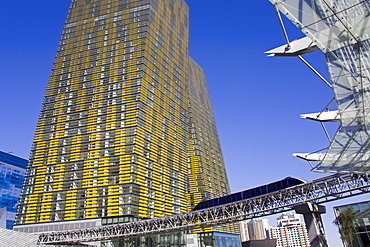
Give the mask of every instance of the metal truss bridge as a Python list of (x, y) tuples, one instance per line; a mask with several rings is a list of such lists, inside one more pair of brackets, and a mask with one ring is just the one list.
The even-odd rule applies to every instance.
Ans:
[(295, 206), (300, 204), (309, 202), (314, 203), (324, 203), (361, 194), (370, 192), (370, 179), (369, 174), (346, 174), (342, 175), (336, 174), (282, 190), (267, 194), (219, 206), (187, 213), (146, 220), (121, 224), (102, 226), (93, 228), (76, 230), (53, 232), (40, 234), (38, 242), (41, 244), (69, 244), (81, 242), (87, 242), (148, 235), (189, 230), (198, 227), (205, 227), (244, 220), (257, 217), (265, 216), (291, 210)]

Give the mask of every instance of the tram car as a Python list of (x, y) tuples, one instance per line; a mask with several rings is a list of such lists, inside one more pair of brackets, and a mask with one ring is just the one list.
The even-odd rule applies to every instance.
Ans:
[(239, 192), (216, 198), (211, 199), (202, 201), (195, 206), (193, 211), (221, 205), (238, 201), (258, 196), (266, 194), (277, 191), (297, 185), (304, 183), (306, 182), (301, 179), (291, 177), (287, 177), (283, 179), (266, 185), (265, 185)]

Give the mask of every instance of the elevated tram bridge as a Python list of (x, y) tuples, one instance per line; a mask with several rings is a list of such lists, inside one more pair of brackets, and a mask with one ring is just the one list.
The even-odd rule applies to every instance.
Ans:
[(308, 182), (271, 193), (231, 203), (192, 212), (170, 216), (122, 224), (110, 225), (86, 229), (42, 233), (39, 237), (39, 244), (68, 244), (124, 238), (190, 230), (197, 227), (205, 227), (244, 220), (283, 212), (291, 210), (296, 206), (310, 202), (317, 204), (325, 203), (344, 198), (358, 195), (370, 192), (370, 178), (368, 174), (336, 174)]

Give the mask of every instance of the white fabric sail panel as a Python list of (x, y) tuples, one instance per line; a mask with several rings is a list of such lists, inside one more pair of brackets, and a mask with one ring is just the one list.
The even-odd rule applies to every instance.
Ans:
[(286, 45), (281, 46), (265, 52), (266, 54), (270, 54), (267, 56), (296, 56), (300, 55), (314, 51), (316, 51), (318, 48), (311, 40), (308, 36), (292, 41), (289, 43), (289, 47)]
[(325, 155), (324, 153), (293, 153), (292, 155), (299, 158), (309, 161), (314, 161), (318, 162), (323, 160)]
[(326, 111), (318, 113), (314, 113), (304, 114), (301, 115), (301, 118), (308, 119), (321, 122), (336, 122), (340, 121), (339, 113), (340, 112), (336, 110), (334, 111)]
[(356, 0), (270, 0), (273, 4), (305, 33), (325, 54), (341, 122), (341, 126), (335, 135), (324, 158), (314, 170), (320, 172), (351, 172), (368, 173), (370, 162), (367, 158), (370, 150), (370, 76), (370, 1)]

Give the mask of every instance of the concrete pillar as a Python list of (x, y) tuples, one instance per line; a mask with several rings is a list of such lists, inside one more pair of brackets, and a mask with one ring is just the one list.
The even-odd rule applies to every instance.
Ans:
[(321, 205), (309, 203), (306, 203), (295, 206), (294, 209), (298, 214), (303, 214), (311, 246), (320, 247), (328, 247), (326, 239), (323, 225), (321, 217), (321, 214), (326, 213), (326, 207)]

